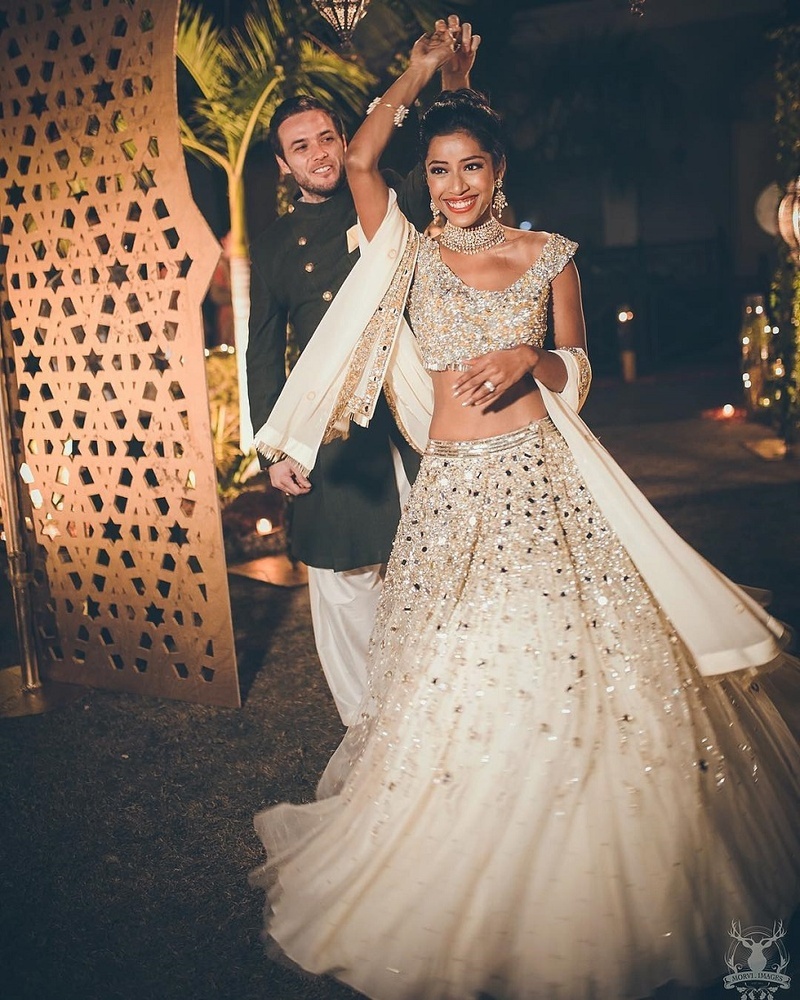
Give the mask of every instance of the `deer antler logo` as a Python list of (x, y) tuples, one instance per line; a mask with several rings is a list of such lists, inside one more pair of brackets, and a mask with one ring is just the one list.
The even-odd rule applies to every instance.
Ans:
[[(782, 920), (774, 921), (771, 931), (764, 927), (754, 926), (743, 929), (739, 921), (732, 921), (729, 932), (732, 942), (726, 955), (726, 962), (732, 973), (724, 978), (725, 989), (737, 989), (742, 1000), (769, 1000), (774, 997), (778, 989), (788, 989), (792, 979), (783, 973), (789, 962), (789, 956), (783, 941), (785, 931)], [(753, 988), (753, 983), (759, 983), (758, 988)]]

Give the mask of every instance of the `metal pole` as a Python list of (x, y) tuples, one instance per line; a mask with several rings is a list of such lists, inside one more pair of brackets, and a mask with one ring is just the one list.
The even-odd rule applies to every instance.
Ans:
[(7, 573), (11, 586), (20, 658), (20, 664), (0, 671), (0, 717), (15, 717), (42, 713), (57, 705), (78, 698), (84, 692), (81, 687), (62, 684), (42, 684), (36, 655), (30, 587), (32, 578), (28, 566), (17, 488), (17, 475), (12, 452), (12, 428), (8, 392), (8, 372), (2, 335), (0, 334), (0, 471), (0, 507), (2, 511), (8, 567)]

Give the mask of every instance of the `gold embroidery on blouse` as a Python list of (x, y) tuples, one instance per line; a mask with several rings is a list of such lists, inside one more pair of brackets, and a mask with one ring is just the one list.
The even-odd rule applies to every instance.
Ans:
[(510, 348), (522, 343), (539, 347), (543, 345), (547, 329), (550, 283), (572, 258), (579, 245), (557, 234), (551, 234), (534, 264), (507, 289), (491, 291), (476, 289), (464, 283), (442, 260), (435, 240), (422, 237), (408, 308), (412, 327), (420, 345), (425, 367), (430, 371), (456, 369), (468, 359), (496, 350)]

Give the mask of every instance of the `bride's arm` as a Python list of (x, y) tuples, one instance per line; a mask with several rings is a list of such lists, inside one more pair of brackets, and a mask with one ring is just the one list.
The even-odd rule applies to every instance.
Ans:
[[(578, 271), (573, 260), (569, 262), (552, 281), (552, 306), (555, 349), (580, 349), (586, 351), (586, 332)], [(530, 368), (538, 381), (554, 391), (560, 392), (564, 389), (567, 379), (567, 371), (563, 359), (553, 352), (538, 348), (529, 348), (537, 355)]]
[[(437, 20), (433, 35), (423, 35), (415, 44), (412, 50), (408, 68), (374, 105), (348, 146), (346, 157), (346, 166), (349, 185), (353, 196), (361, 227), (367, 239), (371, 240), (384, 218), (388, 203), (388, 188), (379, 171), (380, 158), (388, 143), (398, 120), (402, 120), (403, 110), (412, 104), (437, 71), (452, 60), (455, 47), (454, 35), (445, 20)], [(467, 24), (457, 30), (461, 46), (470, 45), (473, 52), (480, 36), (472, 37)]]
[[(490, 352), (469, 362), (470, 370), (453, 385), (454, 396), (462, 398), (463, 405), (471, 405), (487, 408), (504, 392), (525, 376), (532, 374), (538, 382), (555, 392), (562, 392), (567, 385), (569, 374), (564, 359), (556, 352), (521, 343), (515, 347)], [(578, 271), (571, 259), (551, 282), (555, 350), (586, 351), (586, 334)]]

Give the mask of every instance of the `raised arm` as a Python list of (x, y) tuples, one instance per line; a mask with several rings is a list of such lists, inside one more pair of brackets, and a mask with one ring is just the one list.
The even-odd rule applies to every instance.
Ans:
[(448, 21), (438, 20), (432, 35), (423, 35), (413, 46), (408, 68), (374, 105), (350, 143), (346, 155), (347, 176), (363, 232), (368, 240), (374, 236), (385, 216), (388, 203), (388, 188), (379, 171), (379, 161), (398, 122), (402, 122), (403, 110), (410, 106), (439, 69), (443, 67), (443, 81), (460, 85), (472, 63), (480, 37), (472, 35), (470, 24), (460, 25), (457, 18), (452, 14)]
[[(452, 15), (448, 20), (448, 29), (457, 40), (457, 46), (450, 60), (441, 67), (441, 91), (452, 91), (471, 88), (470, 75), (473, 67), (480, 38), (472, 35), (469, 24), (461, 25), (456, 15)], [(393, 184), (384, 170), (384, 176), (397, 193), (399, 208), (409, 221), (420, 231), (424, 231), (431, 219), (430, 202), (431, 198), (424, 163), (418, 163), (398, 185)]]

